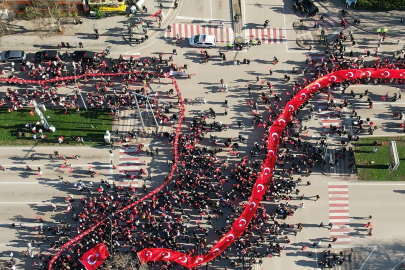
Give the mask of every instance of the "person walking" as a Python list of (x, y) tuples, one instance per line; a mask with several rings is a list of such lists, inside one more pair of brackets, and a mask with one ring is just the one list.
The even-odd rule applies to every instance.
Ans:
[(316, 195), (316, 200), (315, 201), (319, 200), (320, 196), (318, 195)]

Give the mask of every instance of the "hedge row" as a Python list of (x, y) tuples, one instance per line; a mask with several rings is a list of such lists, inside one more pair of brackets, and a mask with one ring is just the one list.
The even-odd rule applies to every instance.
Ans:
[(401, 10), (405, 9), (405, 0), (358, 0), (356, 6), (357, 9), (364, 9), (381, 11), (384, 10)]

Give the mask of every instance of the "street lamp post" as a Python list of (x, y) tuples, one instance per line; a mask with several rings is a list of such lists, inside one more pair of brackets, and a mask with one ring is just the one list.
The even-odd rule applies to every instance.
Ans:
[(77, 91), (80, 96), (82, 101), (84, 105), (85, 110), (88, 111), (87, 106), (85, 102), (81, 93), (81, 91), (78, 86), (77, 84), (77, 80), (76, 76), (77, 76), (76, 68), (76, 64), (74, 61), (73, 64), (74, 76), (75, 86)]

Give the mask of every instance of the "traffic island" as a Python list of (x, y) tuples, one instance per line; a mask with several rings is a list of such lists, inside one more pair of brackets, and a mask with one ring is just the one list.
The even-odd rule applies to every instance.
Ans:
[[(65, 109), (49, 109), (44, 113), (47, 119), (57, 130), (53, 133), (46, 130), (40, 122), (40, 118), (30, 109), (26, 108), (15, 111), (11, 111), (6, 108), (0, 108), (0, 120), (2, 127), (0, 130), (0, 145), (87, 145), (91, 146), (100, 145), (105, 145), (104, 136), (107, 130), (111, 130), (112, 126), (113, 116), (109, 110), (98, 110), (80, 111), (76, 113), (75, 109), (68, 109), (65, 115)], [(43, 137), (41, 139), (41, 130)]]
[(405, 168), (404, 164), (400, 164), (396, 170), (390, 170), (389, 165), (391, 161), (389, 147), (390, 149), (390, 141), (395, 141), (397, 148), (400, 162), (405, 159), (405, 137), (397, 136), (393, 137), (372, 137), (360, 138), (360, 140), (355, 143), (355, 159), (357, 170), (357, 180), (382, 181), (405, 181)]

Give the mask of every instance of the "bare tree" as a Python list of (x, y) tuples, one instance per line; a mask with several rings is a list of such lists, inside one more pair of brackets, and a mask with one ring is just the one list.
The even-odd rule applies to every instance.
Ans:
[(114, 254), (112, 258), (105, 262), (105, 266), (107, 270), (118, 270), (116, 269), (123, 270), (131, 270), (135, 269), (136, 261), (131, 253), (125, 253), (119, 252)]
[(56, 1), (52, 0), (31, 0), (32, 6), (26, 8), (25, 17), (31, 20), (35, 20), (37, 24), (38, 31), (43, 33), (44, 36), (50, 36), (58, 33), (62, 33), (64, 25), (68, 23), (70, 18), (75, 17), (76, 13), (76, 6), (72, 3), (60, 4)]
[(6, 0), (0, 0), (0, 13), (1, 11), (0, 18), (0, 35), (9, 35), (12, 33), (13, 27), (11, 23), (15, 18), (15, 15), (14, 10), (18, 8), (16, 2), (7, 2), (6, 4)]

